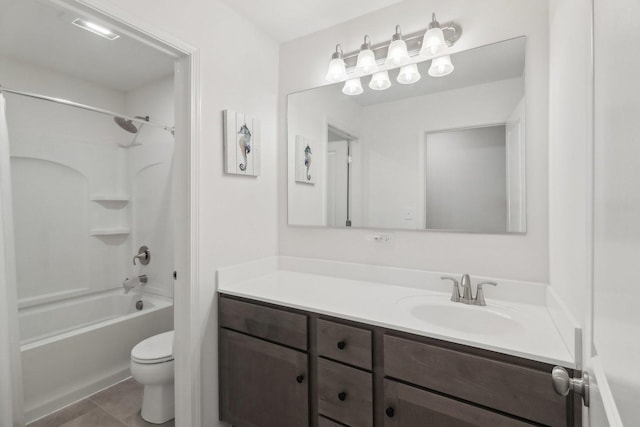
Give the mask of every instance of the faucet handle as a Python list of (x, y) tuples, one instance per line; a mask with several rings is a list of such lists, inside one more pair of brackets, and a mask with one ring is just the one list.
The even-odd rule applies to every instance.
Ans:
[(482, 306), (486, 306), (486, 302), (484, 296), (483, 285), (486, 285), (497, 286), (496, 282), (487, 281), (485, 282), (478, 283), (477, 288), (475, 301), (475, 305)]
[(460, 302), (461, 295), (460, 297), (459, 283), (458, 280), (452, 277), (448, 276), (443, 276), (442, 275), (441, 280), (451, 280), (453, 283), (453, 288), (452, 292), (451, 301), (456, 302)]
[(136, 260), (140, 260), (141, 265), (148, 265), (150, 261), (151, 256), (149, 248), (146, 246), (141, 246), (139, 249), (138, 254), (133, 257), (133, 265), (136, 265)]

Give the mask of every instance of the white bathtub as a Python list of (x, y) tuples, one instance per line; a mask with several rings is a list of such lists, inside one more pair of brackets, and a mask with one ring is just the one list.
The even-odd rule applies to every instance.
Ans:
[[(171, 299), (153, 295), (127, 294), (119, 290), (21, 309), (19, 314), (26, 422), (29, 422), (129, 377), (130, 349), (143, 339), (173, 328), (173, 303)], [(143, 303), (143, 310), (136, 310), (136, 304), (140, 299)]]

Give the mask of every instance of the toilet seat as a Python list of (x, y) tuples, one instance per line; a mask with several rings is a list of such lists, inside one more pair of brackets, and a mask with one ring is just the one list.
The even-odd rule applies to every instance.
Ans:
[(170, 331), (147, 338), (136, 345), (131, 352), (131, 361), (142, 364), (155, 364), (167, 362), (174, 360), (173, 353), (173, 349), (174, 331)]

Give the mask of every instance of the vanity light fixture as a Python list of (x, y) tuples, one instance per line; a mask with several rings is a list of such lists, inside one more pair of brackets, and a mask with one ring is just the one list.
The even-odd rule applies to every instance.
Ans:
[(411, 60), (408, 51), (406, 42), (402, 38), (401, 30), (399, 25), (396, 25), (396, 32), (392, 37), (392, 41), (388, 49), (387, 57), (385, 62), (385, 66), (390, 67), (396, 67), (408, 64)]
[(326, 80), (333, 83), (342, 81), (347, 78), (346, 66), (343, 57), (343, 52), (340, 44), (336, 45), (336, 51), (332, 55), (332, 59), (331, 59), (326, 77)]
[(103, 26), (86, 20), (81, 18), (77, 18), (71, 23), (78, 27), (93, 33), (104, 38), (112, 41), (117, 39), (121, 36)]
[(372, 45), (368, 35), (364, 35), (364, 41), (359, 50), (343, 53), (341, 45), (338, 44), (329, 64), (326, 80), (332, 83), (354, 80), (345, 84), (342, 91), (346, 94), (351, 95), (360, 93), (361, 82), (353, 79), (368, 75), (372, 75), (369, 85), (372, 90), (385, 90), (391, 86), (388, 70), (400, 68), (397, 82), (401, 84), (411, 84), (420, 80), (421, 76), (417, 64), (426, 59), (432, 60), (428, 74), (433, 77), (441, 77), (449, 75), (455, 70), (449, 55), (448, 48), (454, 45), (462, 35), (462, 29), (460, 25), (451, 21), (441, 24), (437, 20), (434, 12), (428, 28), (405, 35), (402, 34), (400, 25), (396, 25), (395, 32), (390, 40)]
[(364, 75), (372, 73), (378, 71), (379, 68), (377, 64), (374, 52), (371, 49), (371, 45), (370, 40), (368, 35), (365, 35), (364, 42), (361, 46), (360, 52), (358, 53), (356, 67), (356, 72)]
[(452, 63), (449, 55), (445, 55), (433, 59), (428, 74), (432, 77), (442, 77), (446, 76), (450, 74), (454, 71), (454, 67)]
[(377, 91), (388, 89), (391, 85), (389, 78), (388, 71), (384, 70), (386, 71), (381, 71), (374, 74), (369, 84), (369, 87), (374, 90), (379, 90)]
[(420, 55), (425, 58), (433, 58), (446, 52), (447, 48), (447, 41), (446, 43), (444, 32), (436, 18), (436, 14), (432, 13), (432, 21), (429, 25), (429, 28), (426, 32), (423, 39)]
[(415, 83), (420, 80), (421, 76), (418, 70), (417, 64), (413, 63), (414, 64), (409, 64), (402, 67), (397, 78), (397, 82), (401, 84), (411, 84)]
[(363, 94), (363, 89), (360, 78), (355, 78), (346, 81), (342, 91), (346, 95), (353, 96)]

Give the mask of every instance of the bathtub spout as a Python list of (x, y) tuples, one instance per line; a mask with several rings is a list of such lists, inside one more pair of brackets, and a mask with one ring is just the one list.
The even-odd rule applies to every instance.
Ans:
[(129, 293), (131, 289), (135, 288), (138, 284), (146, 284), (148, 281), (148, 277), (145, 275), (141, 275), (134, 278), (126, 278), (122, 283), (122, 285), (125, 291), (125, 295)]

